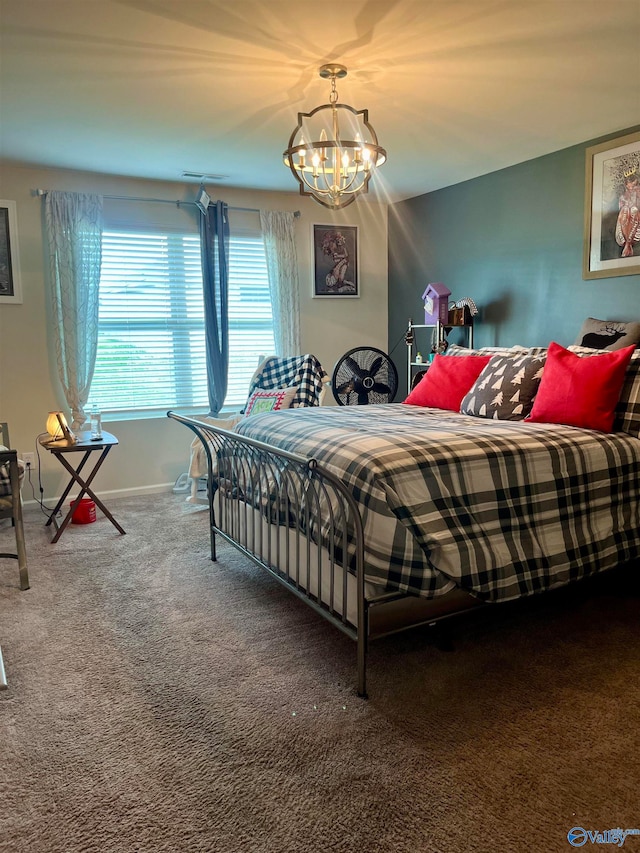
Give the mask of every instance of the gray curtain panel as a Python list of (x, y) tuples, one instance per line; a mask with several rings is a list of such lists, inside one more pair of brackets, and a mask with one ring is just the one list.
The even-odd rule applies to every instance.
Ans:
[(228, 313), (228, 279), (229, 233), (228, 205), (220, 200), (207, 206), (206, 214), (201, 214), (200, 229), (205, 321), (209, 416), (216, 417), (223, 405), (227, 391), (229, 354)]

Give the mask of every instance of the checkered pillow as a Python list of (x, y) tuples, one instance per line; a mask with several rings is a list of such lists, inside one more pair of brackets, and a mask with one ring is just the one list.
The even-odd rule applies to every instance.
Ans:
[[(615, 412), (614, 431), (622, 431), (640, 439), (640, 349), (636, 349), (627, 368), (623, 385)], [(608, 350), (596, 350), (571, 344), (567, 349), (583, 357), (594, 357), (611, 351)]]
[(9, 470), (9, 464), (4, 464), (0, 466), (0, 496), (3, 496), (11, 494), (11, 490)]
[(514, 357), (527, 354), (534, 355), (546, 354), (547, 347), (527, 347), (516, 345), (511, 347), (487, 346), (476, 349), (471, 349), (455, 344), (448, 346), (445, 354), (453, 356), (476, 355), (502, 355)]
[(497, 347), (469, 348), (457, 344), (453, 344), (448, 346), (444, 354), (448, 356), (488, 355), (500, 355), (515, 354), (519, 352), (524, 352), (527, 350), (522, 347), (515, 347), (511, 348), (505, 347)]

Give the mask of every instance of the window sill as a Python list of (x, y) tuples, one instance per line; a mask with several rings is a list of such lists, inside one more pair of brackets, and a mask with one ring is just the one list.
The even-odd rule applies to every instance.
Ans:
[[(203, 418), (208, 416), (208, 411), (201, 409), (175, 407), (160, 410), (146, 411), (142, 412), (133, 410), (107, 411), (102, 410), (102, 424), (130, 421), (149, 420), (159, 420), (166, 419), (167, 415), (167, 411), (174, 411), (186, 417)], [(224, 408), (220, 411), (220, 417), (232, 416), (240, 413), (241, 406)], [(89, 412), (89, 406), (85, 408)]]

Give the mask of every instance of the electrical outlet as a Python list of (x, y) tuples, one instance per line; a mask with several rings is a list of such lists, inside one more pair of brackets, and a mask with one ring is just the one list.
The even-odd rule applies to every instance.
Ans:
[(21, 457), (25, 465), (25, 468), (30, 469), (34, 467), (34, 453), (24, 453)]

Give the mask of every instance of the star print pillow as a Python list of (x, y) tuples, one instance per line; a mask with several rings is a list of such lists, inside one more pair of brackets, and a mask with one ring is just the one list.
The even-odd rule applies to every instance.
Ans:
[(460, 411), (464, 414), (499, 420), (522, 420), (529, 414), (540, 383), (546, 359), (546, 350), (534, 354), (528, 353), (520, 355), (497, 355), (492, 357), (462, 401)]

